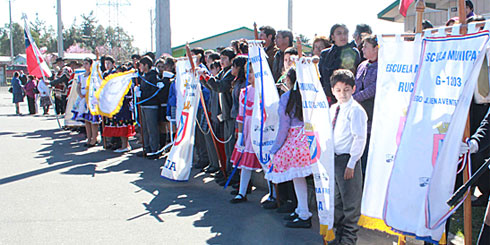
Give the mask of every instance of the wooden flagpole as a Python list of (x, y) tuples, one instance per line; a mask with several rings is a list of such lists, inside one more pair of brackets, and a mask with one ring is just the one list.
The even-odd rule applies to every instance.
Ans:
[[(205, 117), (207, 121), (213, 142), (213, 145), (217, 154), (218, 158), (218, 162), (221, 170), (226, 180), (227, 176), (226, 169), (226, 161), (224, 160), (222, 155), (219, 150), (217, 141), (213, 135), (215, 135), (212, 126), (211, 122), (209, 118), (204, 98), (202, 93), (200, 93), (200, 99)], [(191, 69), (193, 73), (195, 72), (196, 68), (194, 63), (192, 54), (188, 43), (185, 47), (187, 56), (191, 65)]]
[[(472, 214), (471, 193), (471, 189), (468, 189), (467, 197), (464, 201), (464, 245), (472, 245)], [(464, 0), (458, 0), (458, 5), (459, 21), (461, 25), (460, 31), (463, 36), (467, 33), (466, 20), (466, 5)], [(470, 136), (470, 116), (469, 111), (464, 132), (463, 141)], [(463, 183), (467, 182), (470, 177), (469, 174), (469, 167), (467, 163), (463, 172)]]

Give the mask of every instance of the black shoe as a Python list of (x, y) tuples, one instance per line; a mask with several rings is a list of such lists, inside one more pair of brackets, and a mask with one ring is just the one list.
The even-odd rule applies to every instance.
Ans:
[[(231, 195), (235, 195), (239, 194), (239, 190), (237, 189), (238, 190), (234, 190), (230, 192)], [(246, 192), (248, 194), (252, 193), (251, 192), (251, 188), (248, 188)]]
[(298, 214), (294, 212), (290, 214), (285, 216), (284, 217), (283, 219), (287, 221), (292, 221), (296, 219), (297, 217), (298, 219)]
[(205, 173), (214, 173), (220, 170), (219, 169), (218, 167), (208, 167), (205, 171)]
[(209, 163), (203, 162), (199, 162), (195, 164), (194, 163), (193, 168), (198, 169), (202, 169), (209, 165)]
[(278, 208), (276, 211), (276, 212), (281, 213), (290, 213), (294, 212), (295, 208), (295, 207), (291, 202), (287, 202), (285, 203), (279, 207)]
[(298, 217), (298, 218), (295, 219), (291, 221), (288, 221), (285, 226), (291, 228), (309, 228), (312, 226), (311, 221), (311, 217), (306, 220), (303, 220)]
[(159, 159), (161, 155), (159, 154), (156, 154), (152, 155), (147, 155), (146, 158), (151, 160), (155, 160)]
[(220, 171), (220, 172), (214, 174), (214, 177), (215, 179), (219, 179), (224, 178), (224, 174)]
[(234, 198), (230, 200), (230, 203), (234, 204), (239, 203), (246, 202), (247, 200), (248, 199), (244, 196), (240, 194), (238, 194), (238, 195), (234, 197)]
[(274, 209), (278, 208), (277, 201), (274, 199), (271, 200), (267, 199), (267, 200), (263, 202), (261, 206), (263, 207), (261, 208), (268, 209)]
[(135, 155), (138, 157), (142, 157), (145, 158), (146, 157), (146, 153), (143, 151), (139, 152)]

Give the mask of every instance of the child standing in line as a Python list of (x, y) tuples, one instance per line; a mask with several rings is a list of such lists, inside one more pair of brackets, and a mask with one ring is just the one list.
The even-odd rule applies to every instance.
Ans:
[(311, 228), (311, 218), (312, 214), (309, 210), (308, 205), (306, 177), (312, 174), (310, 152), (303, 128), (304, 126), (303, 118), (302, 99), (300, 91), (296, 84), (296, 70), (292, 67), (287, 72), (285, 77), (286, 85), (292, 89), (282, 95), (279, 104), (278, 113), (280, 118), (279, 123), (279, 127), (275, 142), (271, 149), (270, 153), (275, 155), (271, 161), (272, 166), (272, 171), (266, 173), (265, 178), (276, 184), (292, 180), (297, 201), (297, 207), (291, 214), (286, 216), (284, 220), (287, 220), (286, 227), (295, 228)]
[[(246, 201), (247, 188), (251, 178), (252, 171), (262, 169), (261, 165), (253, 149), (251, 138), (251, 133), (252, 117), (255, 91), (254, 86), (255, 79), (252, 67), (250, 65), (249, 74), (249, 85), (245, 88), (241, 89), (239, 96), (239, 109), (236, 119), (238, 131), (238, 135), (233, 153), (232, 152), (231, 161), (235, 167), (238, 163), (238, 168), (241, 169), (239, 189), (238, 194), (229, 202), (234, 203), (238, 203)], [(243, 112), (245, 107), (245, 114)]]
[(333, 135), (335, 158), (335, 203), (334, 226), (336, 228), (334, 244), (356, 244), (357, 239), (358, 223), (360, 212), (362, 192), (362, 171), (359, 162), (365, 146), (367, 131), (367, 114), (361, 105), (352, 98), (352, 95), (355, 90), (355, 77), (351, 71), (344, 69), (340, 69), (333, 72), (330, 81), (332, 92), (338, 102), (330, 107), (330, 115), (332, 119)]

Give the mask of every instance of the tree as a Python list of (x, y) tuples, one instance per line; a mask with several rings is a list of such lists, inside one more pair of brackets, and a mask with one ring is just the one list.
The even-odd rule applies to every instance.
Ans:
[[(13, 48), (14, 53), (13, 55), (15, 56), (21, 53), (25, 53), (24, 31), (20, 24), (16, 23), (12, 23), (13, 30), (12, 34), (13, 38)], [(10, 56), (10, 30), (8, 25), (5, 25), (5, 27), (0, 29), (0, 54), (6, 56)]]
[(96, 46), (96, 34), (95, 36), (96, 30), (96, 26), (95, 26), (97, 22), (95, 18), (95, 16), (93, 16), (93, 11), (91, 11), (88, 16), (83, 14), (81, 15), (82, 21), (81, 28), (81, 32), (84, 46), (94, 49)]
[(305, 36), (306, 35), (300, 34), (299, 35), (300, 39), (303, 44), (305, 44), (309, 45), (310, 39)]

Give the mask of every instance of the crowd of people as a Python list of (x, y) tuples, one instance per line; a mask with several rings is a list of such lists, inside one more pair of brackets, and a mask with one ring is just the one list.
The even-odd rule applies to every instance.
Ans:
[[(86, 81), (91, 74), (91, 66), (94, 61), (87, 57), (80, 66), (85, 70), (81, 76), (75, 77), (74, 72), (80, 65), (65, 66), (63, 58), (56, 60), (56, 71), (50, 80), (38, 80), (30, 75), (23, 84), (24, 75), (16, 73), (12, 81), (13, 101), (16, 105), (16, 113), (20, 115), (19, 104), (27, 94), (30, 115), (36, 113), (35, 97), (40, 96), (40, 106), (47, 115), (52, 102), (49, 87), (53, 87), (55, 114), (63, 114), (68, 110), (73, 110), (73, 119), (85, 123), (86, 147), (93, 147), (99, 144), (99, 130), (106, 149), (122, 154), (133, 150), (128, 140), (139, 132), (143, 150), (137, 156), (150, 159), (161, 158), (163, 147), (171, 143), (175, 129), (176, 110), (178, 97), (175, 90), (176, 58), (166, 54), (161, 57), (148, 53), (142, 56), (134, 54), (129, 62), (118, 61), (109, 55), (100, 57), (102, 77), (107, 78), (114, 74), (134, 69), (138, 71), (139, 76), (133, 80), (132, 86), (124, 97), (121, 109), (113, 117), (102, 117), (91, 113), (85, 101), (87, 94)], [(330, 106), (334, 139), (335, 165), (335, 221), (336, 235), (335, 244), (356, 244), (363, 184), (372, 122), (378, 65), (378, 42), (370, 26), (363, 24), (357, 25), (350, 42), (349, 30), (344, 24), (336, 24), (331, 27), (329, 37), (317, 36), (313, 41), (311, 55), (319, 59), (318, 67), (322, 86)], [(211, 125), (206, 122), (203, 105), (199, 104), (195, 134), (195, 153), (197, 160), (192, 167), (213, 175), (219, 185), (224, 186), (227, 182), (236, 189), (230, 202), (234, 204), (245, 202), (252, 189), (251, 176), (254, 171), (263, 169), (252, 147), (251, 134), (251, 121), (255, 92), (255, 79), (252, 66), (247, 70), (248, 46), (246, 40), (235, 40), (227, 47), (217, 47), (215, 51), (193, 48), (190, 52), (198, 57), (196, 67)], [(307, 180), (312, 174), (309, 148), (302, 129), (304, 125), (301, 94), (297, 86), (296, 71), (291, 56), (298, 55), (298, 51), (293, 45), (293, 33), (288, 30), (276, 30), (269, 26), (261, 26), (257, 37), (263, 41), (268, 63), (277, 86), (280, 97), (278, 113), (280, 118), (277, 137), (270, 153), (272, 159), (266, 167), (272, 170), (264, 174), (269, 186), (268, 198), (260, 205), (265, 209), (276, 209), (278, 213), (285, 213), (286, 227), (299, 228), (311, 228), (311, 213), (308, 206)], [(489, 107), (473, 103), (470, 115), (472, 133), (476, 132)], [(225, 172), (220, 171), (219, 154), (213, 146), (213, 136), (210, 132), (209, 127), (214, 131), (219, 142), (224, 142)], [(487, 200), (490, 189), (487, 178), (477, 186), (483, 194), (482, 202)], [(75, 92), (80, 99), (73, 108), (66, 108), (67, 95)], [(490, 153), (482, 149), (483, 153), (474, 155), (474, 162), (478, 163)], [(469, 21), (483, 19), (473, 14), (472, 4), (468, 15)], [(69, 91), (73, 83), (78, 83), (77, 91)], [(459, 20), (453, 18), (448, 21), (448, 26)], [(231, 174), (235, 167), (240, 169), (239, 173)], [(163, 84), (163, 88), (158, 88), (157, 83)]]

